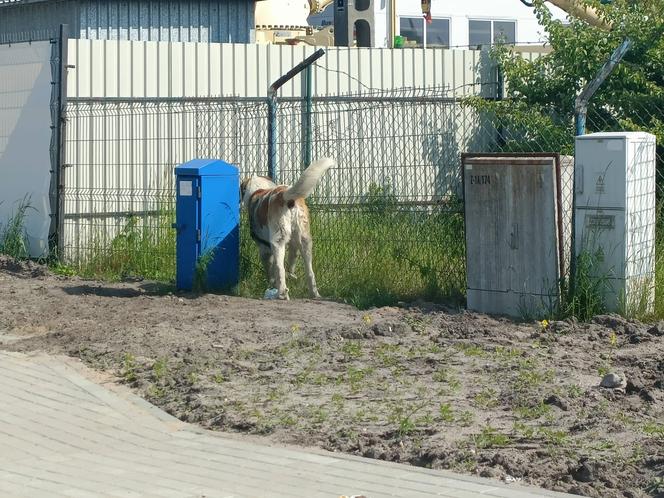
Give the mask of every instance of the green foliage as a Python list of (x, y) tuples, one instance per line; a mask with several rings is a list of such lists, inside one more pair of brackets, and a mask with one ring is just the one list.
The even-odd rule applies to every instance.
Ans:
[(30, 208), (30, 196), (25, 196), (18, 204), (16, 210), (11, 213), (5, 224), (0, 223), (0, 254), (4, 254), (16, 259), (27, 259), (29, 256), (29, 249), (25, 227), (25, 223), (28, 211)]
[(512, 441), (508, 435), (500, 433), (494, 428), (490, 426), (485, 426), (479, 434), (473, 435), (471, 438), (477, 448), (482, 449), (507, 446)]
[(91, 235), (86, 247), (86, 253), (78, 256), (78, 270), (84, 276), (116, 280), (138, 276), (165, 282), (173, 281), (175, 276), (175, 230), (170, 227), (175, 217), (174, 208), (171, 201), (164, 200), (154, 216), (139, 217), (135, 216), (127, 216), (121, 229), (109, 240), (110, 227), (102, 227)]
[(663, 144), (662, 125), (664, 121), (664, 6), (664, 0), (653, 0), (646, 2), (636, 2), (629, 0), (616, 0), (606, 6), (597, 1), (585, 1), (599, 11), (601, 17), (613, 25), (611, 32), (594, 27), (579, 19), (573, 17), (568, 25), (554, 19), (544, 1), (536, 0), (535, 5), (536, 15), (548, 33), (552, 52), (532, 61), (527, 61), (504, 47), (497, 49), (495, 53), (501, 64), (502, 71), (507, 81), (507, 96), (519, 102), (525, 102), (536, 107), (562, 126), (568, 126), (573, 116), (575, 98), (587, 82), (593, 79), (614, 50), (627, 37), (634, 43), (622, 62), (608, 78), (593, 98), (588, 117), (588, 125), (614, 123), (625, 129), (645, 129), (658, 135), (658, 142)]
[(574, 316), (583, 321), (587, 321), (595, 315), (602, 314), (605, 310), (604, 296), (609, 289), (609, 275), (602, 271), (600, 267), (603, 257), (600, 251), (583, 251), (577, 256), (575, 285), (565, 290), (560, 312), (560, 316)]
[[(314, 256), (313, 262), (320, 293), (325, 297), (341, 299), (362, 309), (421, 298), (435, 301), (462, 302), (465, 289), (465, 249), (462, 212), (460, 202), (425, 210), (399, 204), (388, 188), (371, 185), (357, 206), (338, 209), (310, 204)], [(241, 223), (241, 239), (240, 294), (252, 297), (262, 296), (268, 285), (254, 242), (249, 235), (248, 223), (244, 214)], [(291, 298), (304, 297), (308, 295), (302, 263), (298, 262), (296, 270), (297, 279), (287, 279)]]

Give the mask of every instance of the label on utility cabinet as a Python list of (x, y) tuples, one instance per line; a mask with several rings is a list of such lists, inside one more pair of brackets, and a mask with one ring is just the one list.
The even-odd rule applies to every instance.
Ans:
[(180, 181), (179, 184), (179, 192), (180, 196), (192, 196), (193, 192), (192, 185), (192, 181)]
[(596, 229), (611, 230), (615, 228), (615, 215), (587, 215), (586, 220), (586, 224), (589, 228)]
[(489, 175), (470, 175), (469, 181), (470, 180), (470, 185), (490, 185), (491, 183), (491, 176)]

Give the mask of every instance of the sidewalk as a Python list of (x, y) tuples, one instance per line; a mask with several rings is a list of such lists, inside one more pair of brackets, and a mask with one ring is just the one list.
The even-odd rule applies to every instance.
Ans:
[(90, 496), (119, 497), (268, 497), (337, 498), (341, 495), (364, 495), (368, 498), (392, 497), (413, 498), (438, 496), (463, 498), (478, 497), (499, 497), (522, 498), (571, 496), (538, 489), (503, 484), (499, 482), (332, 453), (262, 445), (248, 440), (203, 430), (177, 420), (121, 387), (110, 389), (90, 380), (95, 374), (73, 360), (43, 355), (33, 356), (0, 352), (0, 496), (32, 497), (45, 496), (85, 497)]

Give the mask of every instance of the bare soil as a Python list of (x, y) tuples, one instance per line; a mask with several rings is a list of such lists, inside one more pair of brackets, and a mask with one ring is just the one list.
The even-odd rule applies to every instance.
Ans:
[[(625, 497), (664, 496), (664, 324), (648, 325), (611, 315), (597, 317), (590, 322), (523, 323), (421, 303), (362, 311), (337, 302), (298, 300), (287, 302), (265, 301), (217, 295), (176, 295), (148, 282), (113, 284), (54, 276), (43, 267), (0, 258), (0, 349), (64, 353), (115, 376), (145, 398), (179, 418), (215, 430), (260, 435), (273, 443), (288, 443), (512, 481), (521, 481), (555, 490), (596, 497)], [(626, 387), (600, 388), (603, 375), (610, 371), (626, 377)]]

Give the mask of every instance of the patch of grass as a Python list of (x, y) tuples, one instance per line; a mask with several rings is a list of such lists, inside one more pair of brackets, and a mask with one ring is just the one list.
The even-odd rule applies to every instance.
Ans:
[(533, 420), (538, 419), (548, 414), (551, 410), (551, 406), (541, 402), (531, 405), (526, 405), (516, 406), (514, 409), (515, 414), (521, 418), (529, 420)]
[(344, 341), (341, 349), (346, 361), (353, 359), (359, 359), (362, 355), (362, 346), (360, 342), (352, 340)]
[(388, 417), (388, 422), (392, 423), (397, 425), (397, 432), (400, 437), (403, 437), (409, 435), (417, 430), (418, 422), (421, 424), (428, 425), (434, 420), (427, 417), (416, 419), (415, 415), (427, 406), (428, 402), (424, 402), (416, 405), (406, 405), (399, 403), (392, 406), (392, 410)]
[(172, 282), (175, 278), (175, 250), (176, 232), (171, 226), (175, 218), (175, 209), (171, 200), (164, 200), (154, 215), (141, 217), (134, 215), (128, 216), (121, 227), (109, 226), (96, 228), (87, 241), (81, 242), (80, 252), (73, 256), (72, 266), (83, 276), (115, 281), (137, 276), (164, 282)]
[(455, 421), (455, 416), (454, 411), (452, 407), (449, 403), (442, 403), (439, 408), (439, 413), (438, 413), (440, 420), (444, 422), (451, 423)]
[(457, 377), (452, 369), (445, 367), (439, 367), (432, 375), (432, 380), (441, 383), (446, 384), (449, 389), (454, 392), (458, 391), (461, 387), (461, 383)]
[(15, 210), (9, 216), (7, 220), (4, 224), (0, 224), (0, 254), (4, 254), (15, 259), (23, 260), (29, 258), (29, 248), (25, 224), (28, 210), (32, 208), (30, 204), (30, 196), (26, 195), (18, 204)]
[(152, 370), (152, 376), (154, 380), (159, 381), (165, 378), (168, 371), (167, 358), (161, 358), (156, 361), (153, 365)]
[(147, 394), (150, 398), (159, 399), (163, 398), (166, 394), (164, 387), (155, 385), (156, 384), (152, 384), (148, 387), (147, 392)]
[(197, 259), (194, 272), (193, 291), (196, 292), (202, 293), (208, 290), (208, 269), (215, 256), (215, 251), (211, 249), (205, 252)]
[(471, 426), (473, 424), (474, 420), (474, 416), (472, 412), (467, 410), (465, 411), (461, 411), (456, 417), (456, 422), (462, 426), (467, 427)]
[(572, 384), (567, 387), (567, 393), (570, 398), (574, 399), (578, 398), (582, 396), (584, 392), (583, 389), (578, 385), (576, 384)]
[(471, 357), (478, 357), (483, 358), (487, 356), (487, 352), (479, 346), (473, 344), (459, 343), (454, 346), (466, 356)]
[[(411, 301), (421, 298), (434, 301), (463, 302), (465, 290), (465, 250), (461, 202), (438, 207), (433, 212), (400, 206), (389, 192), (375, 186), (370, 188), (362, 204), (338, 210), (310, 202), (312, 236), (314, 241), (314, 267), (321, 295), (341, 299), (361, 309), (394, 304), (400, 301)], [(250, 239), (246, 222), (244, 218), (241, 228), (241, 275), (240, 294), (246, 296), (262, 296), (267, 284), (254, 242)], [(296, 270), (297, 280), (289, 280), (290, 295), (295, 298), (308, 296), (302, 265), (298, 263)]]
[(199, 379), (199, 377), (198, 373), (194, 371), (190, 371), (186, 376), (187, 382), (191, 385), (193, 385), (197, 383)]
[(349, 365), (345, 373), (337, 382), (338, 383), (345, 381), (349, 385), (350, 389), (353, 393), (357, 393), (362, 389), (365, 379), (372, 374), (373, 374), (374, 370), (372, 367), (361, 368), (357, 368)]
[(422, 335), (426, 334), (426, 329), (430, 322), (430, 319), (426, 317), (411, 315), (404, 316), (404, 320), (418, 335)]
[(137, 379), (137, 365), (135, 356), (130, 353), (125, 353), (123, 357), (121, 370), (120, 374), (125, 383), (134, 383)]
[(384, 343), (375, 349), (375, 354), (382, 364), (385, 368), (398, 366), (400, 362), (399, 354), (400, 350), (400, 346), (392, 344)]
[(543, 427), (538, 429), (539, 435), (544, 439), (546, 443), (555, 446), (561, 446), (566, 445), (569, 439), (569, 436), (567, 432), (562, 430), (557, 430), (545, 427)]
[(656, 439), (664, 441), (664, 424), (652, 422), (645, 423), (642, 428), (642, 431), (646, 434)]
[(656, 496), (664, 495), (664, 477), (653, 477), (648, 483), (645, 488), (646, 492), (650, 493), (651, 495)]
[(473, 403), (478, 407), (487, 409), (496, 407), (499, 403), (498, 398), (498, 393), (494, 388), (487, 387), (475, 395), (473, 399)]
[(609, 288), (609, 276), (601, 267), (604, 257), (601, 249), (593, 248), (582, 251), (576, 258), (576, 272), (573, 285), (568, 284), (563, 290), (563, 297), (558, 314), (562, 317), (574, 316), (582, 321), (586, 321), (596, 315), (604, 313), (606, 309), (604, 296)]
[(494, 428), (490, 426), (483, 427), (480, 433), (470, 437), (476, 447), (480, 449), (483, 449), (499, 447), (504, 447), (510, 444), (511, 440), (510, 436), (499, 432)]
[(218, 373), (213, 374), (212, 379), (214, 383), (220, 384), (226, 382), (228, 379), (220, 372), (216, 372)]

